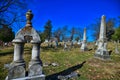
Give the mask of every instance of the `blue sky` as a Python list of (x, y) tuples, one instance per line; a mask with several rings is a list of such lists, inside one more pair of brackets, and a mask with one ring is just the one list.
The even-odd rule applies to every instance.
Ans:
[[(106, 15), (106, 18), (118, 18), (116, 17), (120, 16), (120, 0), (29, 0), (28, 7), (28, 9), (31, 9), (34, 15), (33, 22), (32, 20), (34, 28), (38, 30), (43, 30), (44, 28), (44, 26), (47, 20), (50, 19), (52, 21), (53, 29), (54, 30), (58, 28), (58, 27), (62, 27), (66, 25), (70, 28), (74, 26), (75, 27), (83, 28), (86, 27), (87, 29), (87, 26), (93, 23), (96, 18), (100, 18), (103, 14)], [(88, 30), (87, 33), (88, 33), (87, 35), (89, 40), (92, 40), (92, 38), (90, 38), (91, 34), (91, 30)]]

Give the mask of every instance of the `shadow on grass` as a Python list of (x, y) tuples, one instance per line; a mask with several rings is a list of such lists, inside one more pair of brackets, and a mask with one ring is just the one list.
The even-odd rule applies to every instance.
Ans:
[(59, 80), (58, 77), (60, 75), (64, 75), (62, 76), (68, 75), (78, 69), (82, 67), (85, 62), (86, 64), (86, 61), (82, 62), (82, 63), (71, 67), (58, 73), (53, 74), (46, 76), (46, 79), (44, 80)]
[(12, 50), (13, 51), (4, 52), (0, 52), (0, 56), (5, 56), (9, 54), (13, 54), (14, 51)]
[[(5, 56), (10, 54), (14, 54), (14, 49), (6, 51), (4, 51), (0, 52), (0, 56)], [(28, 52), (30, 53), (32, 49), (30, 48), (24, 48), (24, 52), (26, 51), (30, 51)]]

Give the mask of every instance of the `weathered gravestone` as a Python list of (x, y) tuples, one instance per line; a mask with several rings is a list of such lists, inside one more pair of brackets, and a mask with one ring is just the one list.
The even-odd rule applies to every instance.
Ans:
[(64, 42), (64, 51), (70, 51), (71, 47), (71, 46), (70, 42)]
[(32, 76), (41, 75), (42, 73), (42, 69), (41, 65), (37, 64), (32, 65), (29, 69), (28, 76)]
[(22, 66), (14, 66), (13, 68), (9, 69), (9, 71), (8, 75), (9, 79), (13, 79), (21, 77), (25, 77), (25, 68)]
[(115, 43), (115, 53), (118, 54), (120, 53), (118, 47), (119, 42), (118, 41), (113, 43)]
[(84, 28), (83, 41), (82, 40), (81, 50), (83, 51), (87, 51), (88, 50), (87, 46), (87, 42), (86, 39), (87, 41), (86, 36), (86, 28)]
[(109, 60), (110, 58), (109, 52), (108, 51), (106, 47), (107, 47), (107, 43), (106, 34), (106, 27), (105, 16), (103, 15), (101, 19), (101, 23), (100, 30), (98, 43), (98, 47), (95, 53), (95, 57), (98, 58), (105, 60)]
[(65, 41), (64, 43), (64, 51), (68, 50), (68, 47)]
[[(18, 78), (23, 78), (27, 79), (25, 77), (29, 78), (30, 80), (29, 75), (32, 79), (31, 75), (32, 76), (34, 77), (34, 79), (36, 78), (33, 76), (36, 76), (42, 75), (42, 62), (39, 55), (40, 55), (40, 41), (41, 41), (38, 33), (32, 28), (32, 24), (31, 19), (32, 21), (33, 16), (32, 12), (29, 10), (26, 14), (27, 22), (24, 28), (19, 30), (16, 35), (14, 40), (12, 41), (14, 44), (14, 56), (13, 61), (10, 65), (7, 78), (6, 79), (8, 80), (13, 79), (17, 79), (21, 80)], [(31, 61), (29, 62), (28, 75), (26, 73), (26, 66), (25, 62), (23, 58), (24, 46), (25, 42), (26, 43), (29, 42), (33, 45), (32, 52)], [(42, 79), (43, 80), (43, 78), (45, 79), (44, 77), (46, 76), (42, 76)], [(39, 79), (40, 80), (41, 80), (40, 76)]]

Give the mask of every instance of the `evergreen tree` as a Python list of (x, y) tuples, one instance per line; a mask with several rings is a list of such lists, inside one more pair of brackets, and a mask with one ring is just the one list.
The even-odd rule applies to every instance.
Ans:
[(4, 26), (0, 27), (0, 40), (5, 41), (3, 42), (8, 42), (13, 40), (14, 38), (14, 31), (13, 33), (12, 28), (8, 27), (8, 25), (2, 25)]
[(112, 39), (115, 41), (120, 40), (120, 26), (114, 31), (116, 32), (112, 35)]
[(45, 25), (44, 28), (44, 34), (43, 34), (45, 38), (46, 39), (50, 40), (52, 33), (52, 27), (51, 20), (48, 20)]
[(115, 23), (115, 19), (114, 18), (110, 18), (107, 22), (106, 25), (107, 29), (106, 27), (107, 31), (106, 29), (106, 34), (108, 41), (110, 41), (112, 37), (112, 35), (113, 35), (115, 31), (114, 32)]

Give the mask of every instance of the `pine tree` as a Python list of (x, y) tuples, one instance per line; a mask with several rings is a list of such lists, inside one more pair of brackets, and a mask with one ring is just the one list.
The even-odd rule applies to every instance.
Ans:
[(46, 39), (50, 40), (52, 33), (52, 27), (51, 20), (48, 20), (45, 25), (44, 28), (44, 35), (45, 39)]

